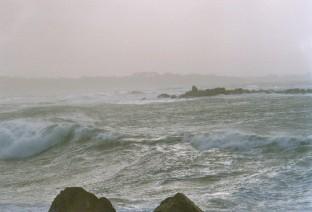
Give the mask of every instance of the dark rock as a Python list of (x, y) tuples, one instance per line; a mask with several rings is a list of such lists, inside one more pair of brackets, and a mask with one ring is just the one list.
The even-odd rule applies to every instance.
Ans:
[(160, 206), (155, 209), (154, 212), (202, 212), (202, 210), (197, 206), (188, 198), (183, 194), (179, 193), (178, 192), (175, 196), (167, 198), (167, 199), (162, 202), (161, 202)]
[(203, 90), (199, 90), (195, 85), (194, 87), (193, 85), (192, 90), (188, 91), (185, 93), (179, 96), (181, 98), (200, 97), (210, 96), (225, 95), (231, 95), (244, 94), (255, 93), (258, 91), (252, 91), (240, 88), (234, 89), (230, 89), (228, 90), (224, 88), (216, 88)]
[(57, 196), (54, 200), (49, 210), (49, 212), (116, 212), (111, 203), (109, 200), (103, 197), (102, 198), (98, 198), (93, 194), (86, 191), (82, 188), (78, 187), (69, 187), (71, 188), (67, 188), (59, 194)]
[(198, 88), (196, 86), (192, 86), (192, 90), (190, 91), (194, 92), (198, 92)]
[(172, 97), (168, 94), (162, 93), (164, 94), (161, 94), (157, 97), (160, 98), (168, 98)]
[(192, 89), (179, 96), (179, 98), (184, 98), (205, 97), (209, 96), (226, 95), (232, 95), (253, 94), (275, 94), (273, 93), (280, 94), (312, 94), (312, 89), (303, 89), (297, 88), (282, 90), (265, 89), (255, 90), (251, 90), (240, 88), (231, 89), (221, 88), (217, 88), (202, 90), (198, 89), (196, 86), (192, 86)]

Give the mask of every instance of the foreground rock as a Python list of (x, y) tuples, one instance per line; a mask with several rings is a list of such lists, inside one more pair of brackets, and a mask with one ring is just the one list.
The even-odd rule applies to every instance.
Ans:
[(161, 202), (160, 206), (155, 209), (154, 212), (203, 212), (200, 208), (195, 205), (192, 201), (183, 194), (179, 193), (175, 195), (175, 196), (167, 198), (167, 199), (162, 202)]
[(109, 200), (103, 197), (98, 199), (95, 195), (86, 191), (82, 188), (78, 187), (69, 187), (71, 188), (67, 188), (59, 194), (57, 196), (54, 200), (49, 210), (49, 212), (116, 212), (111, 203)]

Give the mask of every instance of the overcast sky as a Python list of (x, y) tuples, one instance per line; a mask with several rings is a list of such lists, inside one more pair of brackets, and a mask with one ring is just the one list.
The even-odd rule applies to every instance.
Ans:
[(102, 75), (123, 75), (139, 72), (203, 73), (207, 74), (230, 75), (304, 74), (312, 72), (312, 0), (306, 0), (124, 0), (55, 0), (51, 1), (33, 0), (0, 0), (0, 75), (36, 77), (49, 76), (62, 76), (71, 77)]

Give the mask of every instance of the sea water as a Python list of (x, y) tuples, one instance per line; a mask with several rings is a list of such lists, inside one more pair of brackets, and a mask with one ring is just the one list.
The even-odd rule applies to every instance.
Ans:
[(119, 211), (152, 211), (164, 199), (178, 192), (183, 192), (205, 211), (312, 211), (312, 95), (290, 95), (264, 94), (208, 97), (206, 98), (157, 100), (157, 92), (142, 92), (100, 93), (51, 98), (38, 97), (4, 98), (0, 99), (0, 211), (47, 211), (55, 196), (64, 188), (70, 186), (80, 186), (97, 195), (108, 197)]

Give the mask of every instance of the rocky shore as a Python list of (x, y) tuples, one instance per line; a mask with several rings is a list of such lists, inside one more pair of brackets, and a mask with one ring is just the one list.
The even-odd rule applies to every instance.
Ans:
[[(87, 191), (80, 187), (69, 187), (62, 191), (56, 197), (52, 203), (49, 212), (117, 212), (109, 200), (103, 197), (98, 198), (93, 194)], [(197, 206), (187, 197), (184, 194), (178, 193), (177, 194), (164, 200), (153, 212), (202, 212), (202, 210)]]
[(306, 89), (296, 88), (280, 90), (268, 89), (251, 90), (247, 89), (239, 88), (234, 89), (218, 88), (209, 89), (201, 90), (196, 87), (197, 86), (192, 86), (192, 89), (179, 96), (175, 95), (166, 94), (164, 93), (159, 95), (158, 98), (184, 98), (205, 97), (211, 96), (226, 95), (232, 95), (251, 94), (255, 94), (259, 93), (268, 94), (312, 94), (312, 89)]

